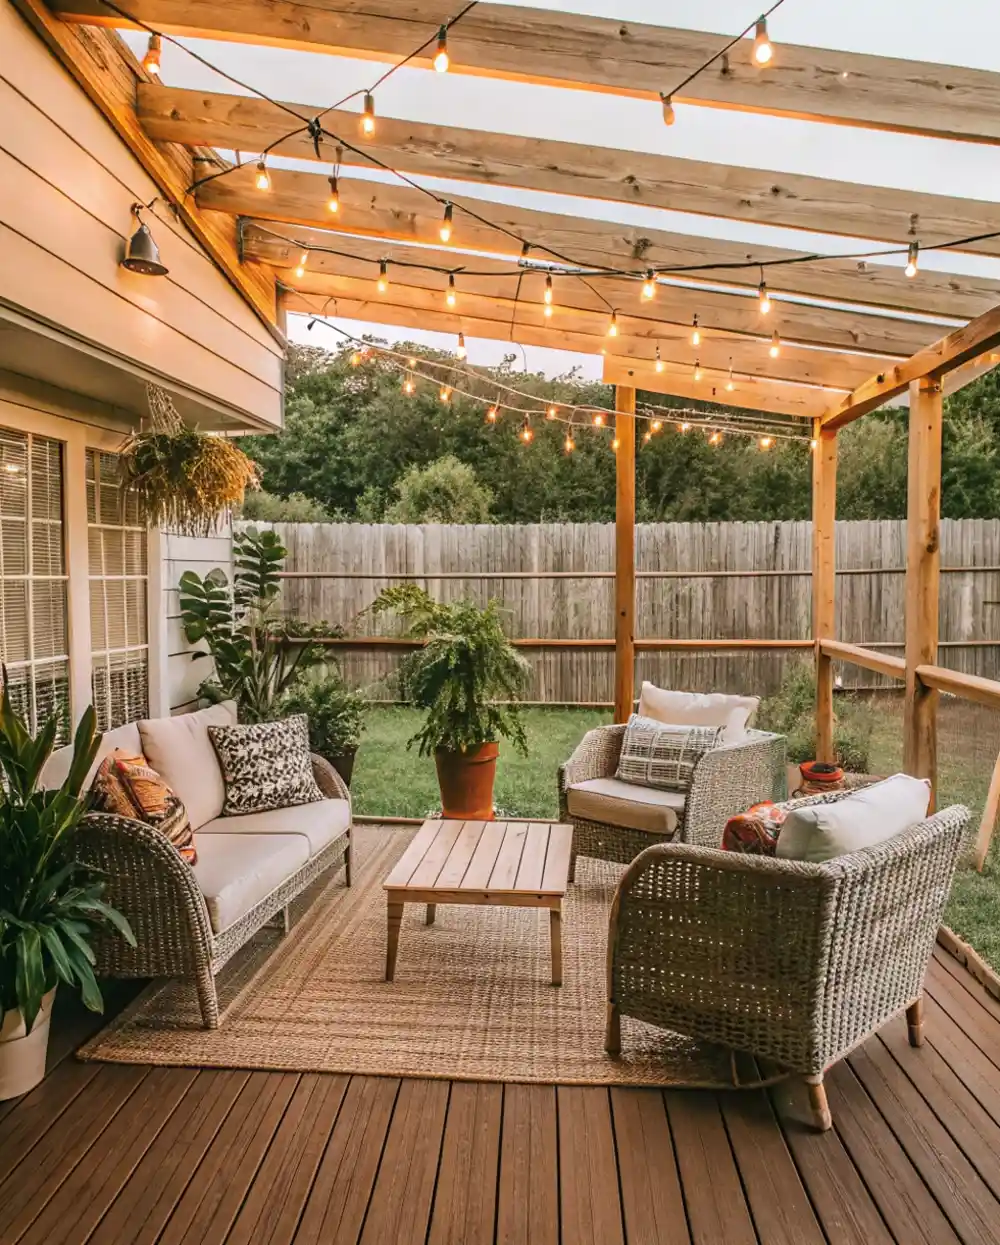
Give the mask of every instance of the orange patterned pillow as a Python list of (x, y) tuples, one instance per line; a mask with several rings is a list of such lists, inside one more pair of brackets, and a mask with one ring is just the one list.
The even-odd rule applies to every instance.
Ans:
[(96, 810), (123, 817), (135, 819), (139, 816), (138, 810), (133, 803), (128, 790), (117, 770), (116, 763), (119, 759), (132, 763), (145, 760), (141, 757), (130, 757), (120, 750), (115, 750), (106, 757), (96, 772), (91, 787), (93, 806)]
[(150, 767), (144, 755), (131, 756), (120, 750), (115, 750), (101, 764), (92, 783), (93, 807), (98, 811), (142, 822), (158, 829), (176, 849), (186, 862), (193, 865), (197, 862), (197, 852), (189, 819), (182, 803), (156, 771)]

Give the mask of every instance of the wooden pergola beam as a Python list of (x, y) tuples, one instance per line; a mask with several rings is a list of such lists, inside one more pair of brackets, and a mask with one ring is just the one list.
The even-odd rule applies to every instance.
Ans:
[[(1000, 75), (986, 71), (779, 43), (772, 64), (763, 71), (752, 63), (750, 38), (731, 50), (725, 66), (720, 62), (688, 84), (676, 98), (680, 102), (870, 128), (993, 143), (1000, 143)], [(558, 12), (489, 4), (471, 11), (448, 35), (454, 71), (481, 76), (590, 90), (655, 101), (728, 42), (721, 35)], [(416, 63), (426, 66), (433, 53), (435, 28), (455, 14), (446, 2), (402, 8), (396, 0), (314, 0), (310, 2), (243, 0), (130, 0), (128, 12), (159, 29), (196, 36), (396, 60), (428, 40), (428, 51)], [(121, 16), (96, 0), (54, 0), (54, 8), (67, 18), (121, 26)]]
[(614, 719), (617, 724), (627, 722), (632, 711), (634, 699), (636, 575), (635, 571), (636, 471), (636, 430), (635, 409), (636, 391), (632, 386), (615, 385), (616, 491), (615, 534), (615, 674)]
[(816, 760), (829, 763), (835, 761), (834, 750), (833, 669), (830, 655), (823, 650), (822, 641), (835, 639), (836, 621), (836, 509), (837, 439), (835, 431), (823, 430), (818, 419), (813, 428), (812, 489), (812, 612), (816, 667)]
[(667, 364), (661, 373), (656, 373), (652, 367), (639, 367), (633, 362), (606, 355), (604, 359), (603, 379), (606, 384), (619, 384), (633, 386), (644, 391), (697, 400), (740, 411), (770, 413), (816, 419), (828, 401), (829, 395), (825, 390), (790, 383), (744, 376), (735, 378), (733, 391), (727, 389), (728, 373), (704, 368), (700, 379), (695, 381), (690, 368)]
[(836, 429), (866, 414), (906, 391), (912, 383), (929, 377), (941, 381), (950, 373), (1000, 346), (1000, 305), (944, 337), (902, 363), (894, 365), (870, 379), (840, 403), (829, 410), (822, 421), (825, 428)]
[[(827, 179), (539, 138), (533, 138), (379, 117), (374, 139), (361, 142), (356, 113), (333, 110), (323, 118), (325, 127), (393, 168), (412, 174), (572, 195), (817, 232), (855, 236), (862, 227), (866, 238), (904, 246), (915, 236), (926, 246), (1000, 231), (1000, 205), (992, 202), (869, 186)], [(149, 136), (165, 141), (258, 152), (276, 142), (275, 153), (315, 160), (312, 143), (302, 134), (280, 143), (295, 123), (284, 109), (254, 98), (147, 84), (139, 90), (139, 115)], [(1000, 256), (1000, 238), (988, 238), (959, 249)], [(370, 160), (345, 148), (343, 158), (346, 165), (370, 166)], [(290, 105), (306, 121), (322, 110), (322, 106)], [(322, 144), (323, 160), (334, 160), (334, 142)]]

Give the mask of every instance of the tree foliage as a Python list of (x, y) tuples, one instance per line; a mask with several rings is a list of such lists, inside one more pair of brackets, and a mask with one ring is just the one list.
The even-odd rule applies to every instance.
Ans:
[(407, 469), (393, 487), (397, 497), (385, 510), (381, 518), (388, 523), (449, 523), (474, 524), (490, 522), (492, 491), (480, 483), (473, 467), (463, 462), (453, 454), (447, 454), (423, 467), (415, 465)]

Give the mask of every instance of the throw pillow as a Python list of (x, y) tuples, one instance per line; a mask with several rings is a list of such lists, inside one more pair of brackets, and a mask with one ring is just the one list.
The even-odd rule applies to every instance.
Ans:
[(144, 759), (139, 756), (130, 756), (119, 750), (113, 750), (100, 764), (94, 776), (91, 786), (91, 807), (97, 811), (132, 819), (137, 819), (137, 810), (131, 799), (124, 781), (118, 772), (116, 762), (120, 759), (136, 762)]
[(215, 752), (209, 742), (208, 729), (210, 725), (229, 726), (237, 722), (235, 705), (230, 701), (191, 713), (168, 718), (142, 720), (139, 724), (142, 751), (151, 766), (162, 776), (186, 807), (194, 831), (221, 815), (225, 796), (224, 783)]
[(183, 804), (158, 774), (150, 768), (144, 755), (129, 756), (117, 749), (107, 757), (98, 769), (91, 788), (94, 809), (141, 822), (155, 828), (164, 835), (188, 864), (197, 864), (197, 852), (192, 828)]
[(639, 715), (664, 723), (680, 725), (714, 726), (723, 728), (723, 741), (729, 743), (737, 742), (746, 735), (748, 722), (759, 706), (759, 698), (715, 693), (707, 694), (664, 690), (645, 680), (641, 687), (638, 709)]
[(769, 801), (752, 806), (746, 813), (731, 817), (725, 825), (722, 844), (723, 850), (770, 856), (775, 856), (778, 836), (783, 822), (787, 814), (784, 808)]
[(622, 745), (616, 777), (622, 781), (644, 786), (677, 791), (688, 791), (696, 766), (704, 753), (718, 746), (721, 734), (721, 727), (666, 724), (633, 713), (629, 720)]
[(884, 842), (926, 818), (930, 795), (930, 783), (901, 773), (892, 777), (858, 790), (840, 799), (827, 798), (790, 811), (779, 833), (776, 855), (781, 858), (819, 863)]
[(323, 800), (323, 796), (313, 777), (306, 714), (298, 714), (283, 720), (250, 725), (232, 726), (208, 726), (208, 733), (217, 754), (225, 785), (225, 798), (221, 816), (233, 816), (266, 811)]

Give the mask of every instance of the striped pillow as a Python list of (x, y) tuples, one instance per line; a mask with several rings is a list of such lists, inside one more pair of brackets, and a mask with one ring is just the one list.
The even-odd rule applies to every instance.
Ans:
[(159, 830), (176, 849), (183, 859), (192, 866), (197, 862), (197, 851), (189, 819), (183, 804), (157, 772), (150, 768), (144, 755), (132, 756), (120, 750), (116, 750), (106, 758), (97, 771), (91, 787), (93, 810), (149, 824)]
[(616, 778), (625, 782), (648, 787), (684, 792), (690, 788), (696, 766), (704, 753), (719, 746), (725, 727), (665, 724), (633, 713), (629, 720), (622, 746)]

